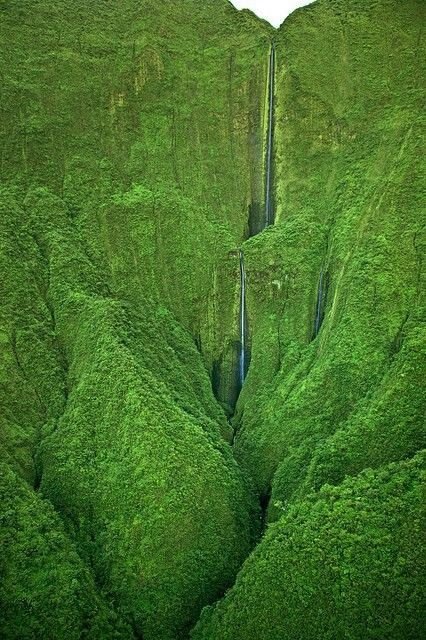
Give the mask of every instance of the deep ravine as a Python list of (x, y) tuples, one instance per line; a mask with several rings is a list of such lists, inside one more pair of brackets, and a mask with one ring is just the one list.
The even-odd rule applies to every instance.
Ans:
[[(268, 86), (267, 95), (268, 99), (267, 110), (267, 132), (265, 162), (265, 198), (263, 222), (258, 233), (250, 233), (249, 238), (261, 232), (274, 223), (273, 192), (273, 158), (275, 91), (275, 73), (276, 57), (275, 46), (272, 41), (269, 55), (268, 74)], [(239, 267), (239, 334), (238, 373), (238, 391), (236, 401), (237, 406), (239, 395), (243, 387), (250, 363), (249, 344), (249, 329), (246, 294), (247, 290), (247, 282), (244, 255), (244, 251), (241, 246), (238, 251)], [(259, 515), (258, 542), (265, 532), (267, 511), (270, 498), (270, 491), (259, 496)], [(234, 447), (237, 430), (234, 424), (231, 442), (231, 446)], [(218, 603), (225, 594), (217, 599)], [(231, 425), (233, 420), (231, 415)]]

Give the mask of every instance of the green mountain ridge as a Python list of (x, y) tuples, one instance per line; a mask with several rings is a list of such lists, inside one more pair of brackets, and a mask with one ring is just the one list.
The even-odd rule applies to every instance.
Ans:
[[(425, 353), (422, 196), (425, 192), (422, 168), (424, 3), (420, 0), (320, 0), (293, 13), (278, 30), (225, 0), (123, 1), (4, 0), (0, 5), (0, 177), (1, 298), (0, 325), (0, 543), (0, 636), (8, 639), (115, 638), (232, 640), (421, 639), (424, 627), (424, 579), (422, 547)], [(274, 224), (257, 234), (264, 214), (270, 42), (276, 50), (273, 165)], [(244, 252), (249, 370), (240, 394), (238, 378), (240, 343), (240, 248)], [(319, 299), (321, 323), (315, 330)]]

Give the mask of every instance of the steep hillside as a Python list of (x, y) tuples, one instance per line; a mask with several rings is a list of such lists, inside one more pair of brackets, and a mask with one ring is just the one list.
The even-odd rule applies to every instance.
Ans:
[(295, 505), (270, 527), (262, 542), (245, 564), (237, 579), (236, 586), (213, 611), (206, 609), (196, 630), (191, 637), (198, 639), (220, 638), (224, 640), (248, 639), (283, 640), (323, 638), (390, 638), (400, 640), (421, 638), (424, 620), (421, 616), (424, 595), (421, 577), (425, 570), (422, 541), (425, 519), (423, 495), (424, 480), (424, 454), (409, 461), (391, 464), (377, 472), (369, 470), (337, 487), (324, 487), (317, 496)]
[[(9, 546), (17, 526), (21, 540), (3, 560), (6, 604), (1, 624), (9, 638), (36, 637), (68, 638), (71, 628), (73, 636), (179, 638), (195, 622), (202, 606), (218, 597), (229, 586), (252, 545), (257, 529), (257, 506), (248, 483), (234, 461), (229, 443), (232, 433), (222, 409), (213, 395), (208, 373), (225, 365), (229, 380), (216, 390), (223, 403), (235, 401), (236, 318), (232, 317), (239, 298), (235, 249), (247, 231), (249, 212), (262, 198), (262, 137), (269, 31), (250, 14), (240, 14), (224, 1), (200, 3), (184, 0), (175, 8), (155, 2), (26, 2), (9, 0), (0, 6), (2, 78), (1, 201), (2, 274), (1, 351), (2, 454), (8, 504), (2, 531)], [(22, 487), (22, 497), (14, 502), (12, 487)], [(109, 622), (109, 607), (124, 623)], [(51, 609), (51, 590), (57, 593), (58, 607)], [(91, 609), (104, 609), (95, 625)], [(77, 593), (89, 586), (83, 600)]]
[[(273, 484), (274, 499), (286, 502), (295, 490), (310, 490), (304, 479), (316, 447), (336, 432), (332, 447), (352, 439), (346, 448), (357, 462), (346, 466), (341, 445), (334, 459), (340, 467), (321, 474), (321, 482), (341, 481), (342, 475), (409, 456), (423, 446), (422, 398), (418, 393), (424, 360), (424, 284), (422, 266), (424, 220), (421, 205), (424, 188), (421, 171), (422, 89), (420, 28), (425, 14), (422, 2), (329, 2), (323, 0), (293, 14), (277, 34), (276, 211), (276, 225), (245, 244), (248, 285), (248, 300), (252, 331), (252, 364), (241, 399), (240, 412), (244, 412), (236, 445), (238, 459), (249, 467), (259, 489), (267, 493)], [(389, 437), (392, 429), (392, 444), (384, 447), (378, 444)]]
[[(160, 2), (152, 0), (0, 0), (0, 270), (0, 450), (1, 542), (0, 635), (7, 640), (137, 638), (149, 640), (209, 639), (415, 639), (422, 637), (421, 502), (425, 357), (421, 148), (424, 3), (420, 0), (321, 0), (294, 13), (277, 32), (247, 11), (238, 12), (227, 0)], [(269, 156), (274, 224), (264, 229)], [(240, 395), (239, 371), (242, 340), (249, 369)], [(245, 300), (241, 294), (241, 256), (244, 260)], [(272, 42), (276, 66), (269, 65)]]

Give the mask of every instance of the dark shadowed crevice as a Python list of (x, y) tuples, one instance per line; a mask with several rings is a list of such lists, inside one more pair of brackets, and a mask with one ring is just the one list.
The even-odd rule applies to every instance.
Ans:
[(245, 240), (258, 234), (263, 230), (265, 226), (264, 221), (264, 212), (260, 202), (251, 202), (248, 208), (248, 232), (245, 238)]
[(239, 363), (240, 343), (237, 341), (233, 341), (226, 346), (219, 359), (215, 360), (212, 367), (212, 389), (215, 396), (223, 408), (228, 419), (233, 415), (241, 388), (239, 380)]
[(271, 486), (266, 491), (261, 494), (259, 500), (261, 511), (261, 522), (260, 535), (263, 535), (266, 526), (267, 516), (268, 509), (271, 497)]
[(314, 321), (313, 325), (312, 340), (316, 338), (321, 328), (325, 316), (325, 312), (329, 287), (329, 272), (321, 269), (318, 282)]

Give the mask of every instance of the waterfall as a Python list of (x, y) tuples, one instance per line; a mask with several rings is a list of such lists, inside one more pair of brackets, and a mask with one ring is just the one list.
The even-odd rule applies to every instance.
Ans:
[(267, 148), (266, 159), (266, 175), (265, 198), (265, 227), (273, 223), (272, 180), (273, 166), (272, 168), (273, 152), (274, 115), (274, 96), (275, 74), (275, 46), (272, 42), (269, 61), (269, 100), (268, 123)]
[(321, 269), (318, 289), (316, 309), (315, 315), (314, 332), (314, 339), (318, 335), (322, 322), (323, 300), (323, 270)]
[(244, 255), (241, 249), (239, 253), (240, 269), (240, 343), (239, 366), (239, 385), (242, 387), (246, 374), (246, 296), (246, 281), (244, 261)]
[[(275, 46), (272, 42), (269, 58), (268, 91), (268, 123), (267, 138), (266, 161), (265, 205), (265, 216), (263, 228), (265, 228), (273, 223), (274, 219), (272, 190), (273, 176), (273, 145), (274, 121), (275, 68), (276, 59), (275, 50)], [(247, 341), (246, 293), (246, 279), (243, 250), (239, 250), (240, 277), (240, 302), (239, 343), (238, 374), (238, 386), (241, 391), (246, 375), (248, 366)]]

